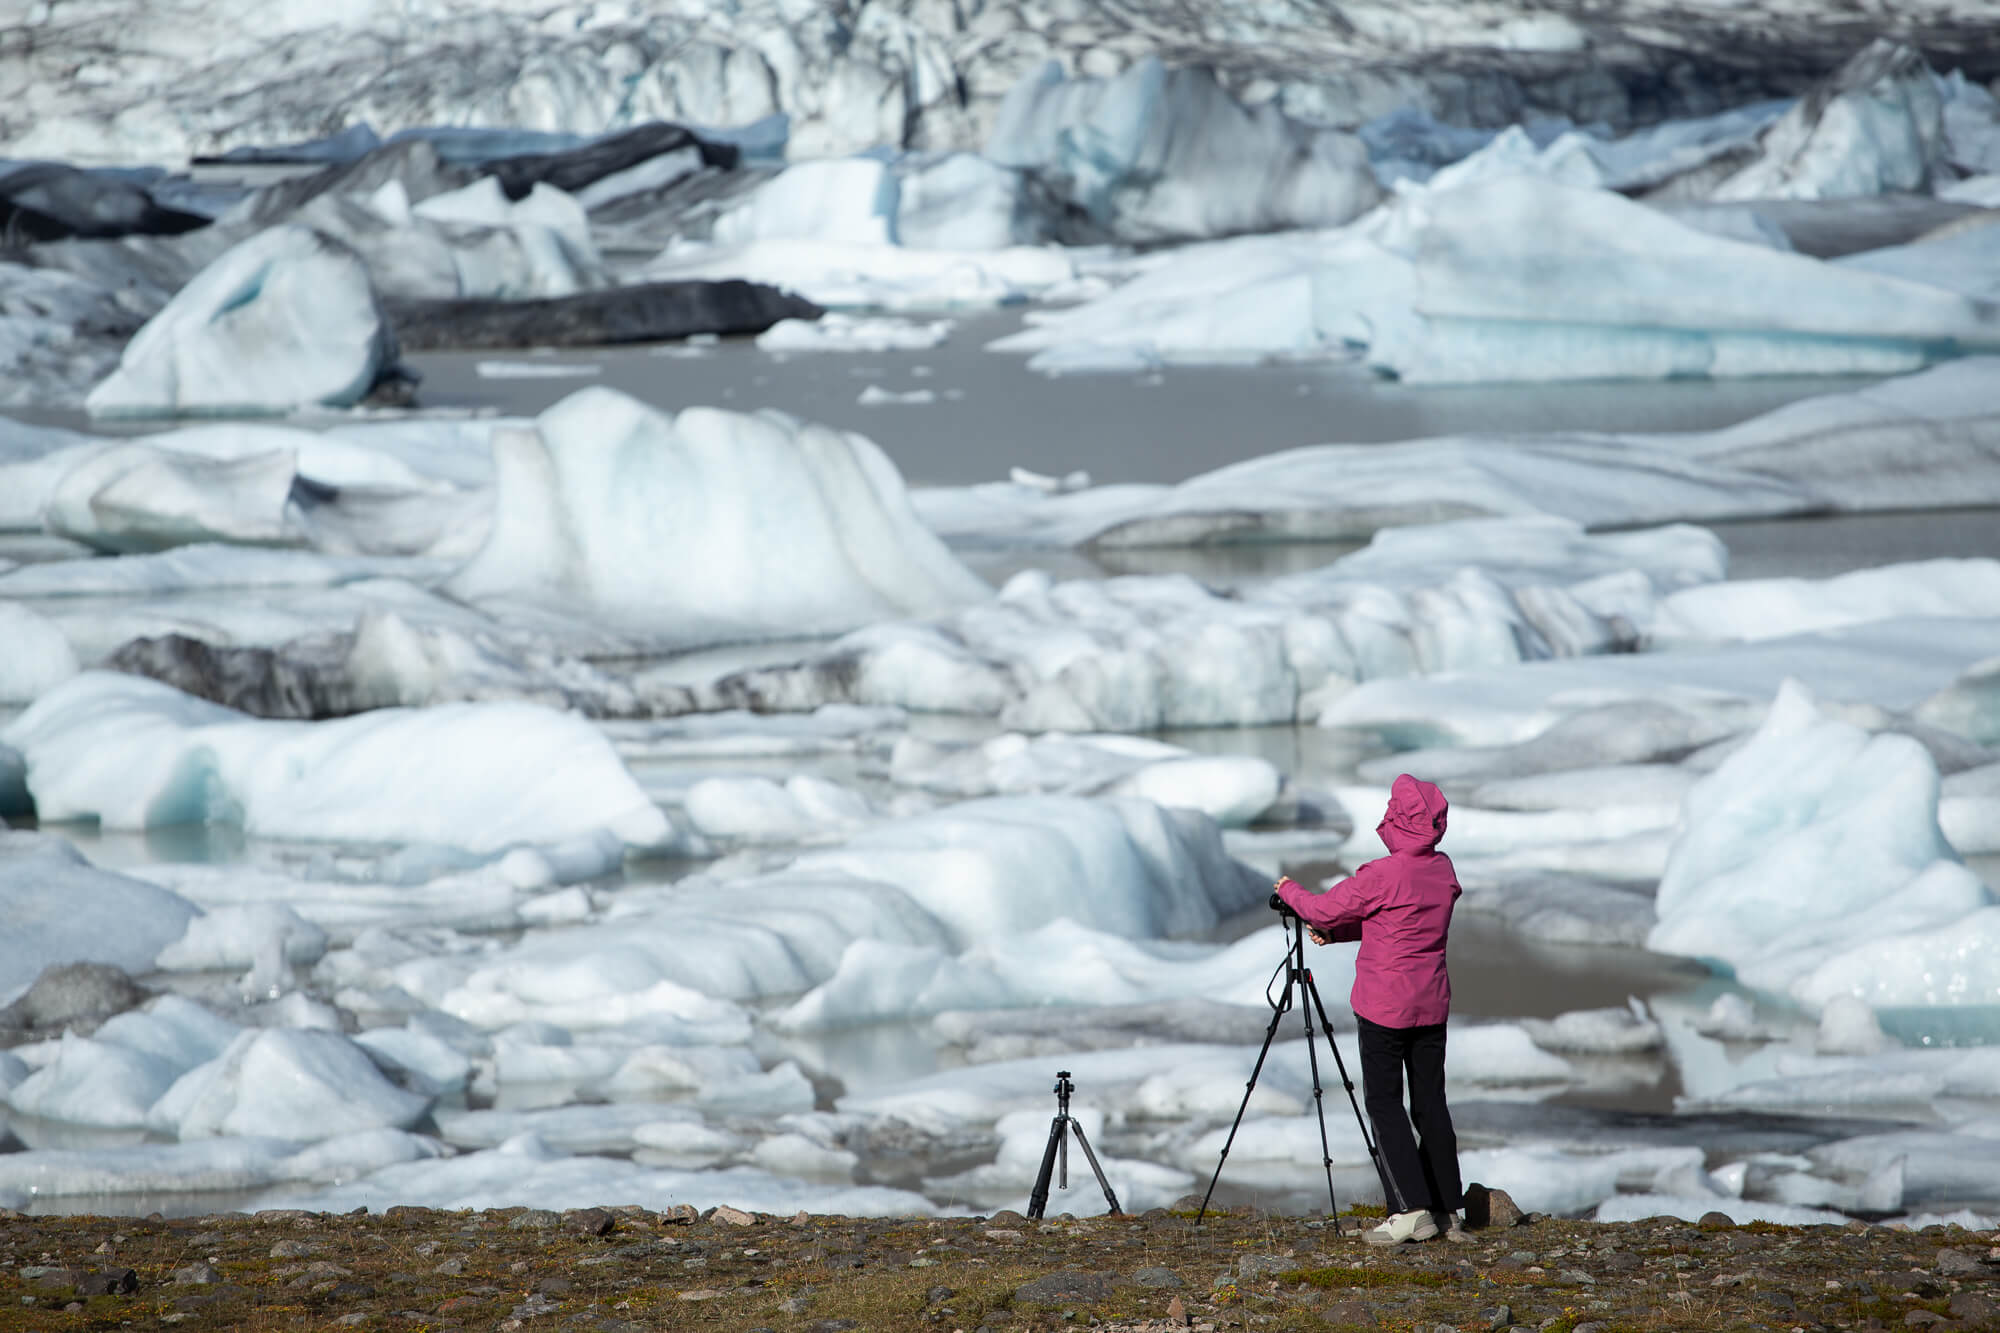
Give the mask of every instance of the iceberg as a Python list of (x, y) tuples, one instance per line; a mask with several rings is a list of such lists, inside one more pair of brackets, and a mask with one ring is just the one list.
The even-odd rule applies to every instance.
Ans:
[(394, 333), (379, 308), (365, 266), (351, 250), (301, 225), (284, 225), (261, 232), (231, 249), (193, 278), (128, 344), (117, 369), (90, 393), (85, 403), (92, 416), (272, 413), (308, 406), (347, 407), (359, 402), (396, 364)]
[(1712, 535), (1688, 527), (1594, 538), (1564, 519), (1477, 520), (1378, 535), (1377, 545), (1320, 569), (1225, 597), (1179, 575), (1057, 582), (1038, 569), (1019, 573), (991, 600), (939, 621), (880, 624), (849, 635), (802, 663), (745, 669), (694, 688), (695, 701), (706, 707), (800, 710), (833, 701), (1000, 716), (1003, 726), (1024, 731), (1141, 731), (1173, 726), (1257, 725), (1312, 716), (1359, 681), (1631, 648), (1658, 592), (1720, 576), (1720, 549)]
[(1915, 48), (1880, 37), (1817, 85), (1765, 132), (1757, 158), (1716, 185), (1711, 196), (1719, 200), (1844, 198), (1898, 191), (1922, 191), (1931, 183), (1944, 137), (1943, 101), (1937, 79)]
[(27, 786), (45, 823), (94, 817), (109, 828), (147, 828), (186, 822), (230, 821), (261, 837), (438, 844), (488, 852), (519, 844), (553, 843), (609, 829), (628, 845), (647, 846), (663, 840), (671, 830), (600, 734), (578, 718), (527, 704), (456, 704), (421, 710), (388, 709), (324, 723), (260, 721), (142, 678), (90, 671), (45, 694), (0, 735), (27, 758)]
[(585, 612), (681, 645), (822, 634), (897, 616), (932, 614), (991, 594), (916, 518), (894, 465), (866, 438), (782, 417), (691, 407), (672, 417), (610, 390), (589, 388), (563, 399), (527, 429), (496, 430), (494, 445), (499, 471), (495, 518), (485, 544), (448, 585), (456, 596), (488, 606), (522, 601), (573, 614)]
[(1370, 364), (1413, 384), (1822, 373), (1901, 373), (1946, 357), (2000, 346), (2000, 310), (1958, 293), (1711, 234), (1616, 194), (1515, 174), (1457, 186), (1407, 192), (1355, 224), (1333, 231), (1192, 245), (1127, 285), (991, 344), (996, 350), (1032, 352), (1031, 366), (1047, 370), (1226, 360), (1273, 355), (1345, 358), (1361, 345)]
[(0, 924), (10, 945), (0, 952), (0, 1002), (12, 1002), (49, 966), (82, 961), (109, 963), (134, 974), (148, 973), (161, 950), (181, 937), (199, 910), (180, 896), (144, 881), (91, 866), (69, 843), (52, 835), (0, 830)]
[(362, 1048), (338, 1032), (300, 1029), (268, 1029), (241, 1032), (218, 1056), (181, 1076), (150, 1109), (147, 1122), (152, 1129), (184, 1140), (228, 1135), (318, 1141), (371, 1130), (411, 1128), (429, 1109), (430, 1099), (391, 1086)]
[(1058, 205), (1090, 219), (1105, 240), (1153, 243), (1345, 223), (1375, 204), (1380, 194), (1361, 142), (1349, 134), (1295, 122), (1270, 103), (1248, 108), (1229, 94), (1206, 67), (1169, 67), (1149, 55), (1112, 79), (1068, 78), (1058, 61), (1050, 60), (1018, 82), (996, 113), (984, 150), (991, 161), (1029, 173)]
[(1803, 686), (1787, 681), (1758, 732), (1689, 793), (1656, 899), (1659, 921), (1647, 938), (1648, 948), (1726, 963), (1745, 985), (1786, 995), (1815, 1013), (1843, 994), (1877, 1006), (2000, 1003), (2000, 973), (1981, 960), (2000, 933), (2000, 909), (1947, 843), (1938, 823), (1939, 778), (1924, 747), (1904, 736), (1868, 734), (1851, 724), (1822, 717)]
[(61, 629), (28, 606), (12, 601), (0, 601), (0, 642), (7, 646), (0, 650), (0, 703), (27, 703), (77, 673), (79, 666), (75, 651)]

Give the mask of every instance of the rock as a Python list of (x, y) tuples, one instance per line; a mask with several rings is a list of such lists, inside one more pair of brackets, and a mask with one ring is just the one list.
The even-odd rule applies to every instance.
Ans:
[(263, 231), (236, 245), (194, 276), (127, 344), (117, 369), (88, 395), (85, 405), (92, 416), (269, 413), (309, 406), (349, 407), (361, 402), (397, 363), (396, 338), (378, 306), (365, 264), (349, 249), (303, 226), (287, 225)]
[(788, 1298), (780, 1302), (778, 1308), (781, 1313), (792, 1315), (798, 1315), (806, 1313), (811, 1307), (810, 1298), (799, 1296)]
[(1957, 1249), (1939, 1250), (1936, 1266), (1939, 1273), (1945, 1277), (1988, 1276), (1990, 1271), (1982, 1260)]
[(727, 1205), (717, 1206), (710, 1215), (710, 1220), (732, 1226), (743, 1227), (755, 1225), (758, 1220), (754, 1214)]
[(1579, 1269), (1571, 1268), (1558, 1271), (1556, 1281), (1570, 1285), (1591, 1286), (1596, 1285), (1596, 1279), (1590, 1274)]
[(316, 1242), (293, 1240), (286, 1240), (275, 1243), (269, 1252), (269, 1257), (275, 1259), (307, 1258), (321, 1253), (324, 1247)]
[(1189, 1322), (1184, 1303), (1181, 1297), (1177, 1295), (1171, 1299), (1166, 1314), (1168, 1324), (1183, 1327), (1187, 1326)]
[(552, 1210), (544, 1209), (529, 1209), (509, 1220), (508, 1227), (513, 1230), (543, 1230), (558, 1226), (561, 1222), (561, 1216)]
[(1952, 1317), (1967, 1323), (1982, 1326), (2000, 1323), (2000, 1303), (1982, 1293), (1967, 1291), (1952, 1295), (1947, 1308)]
[(1180, 1276), (1171, 1269), (1160, 1267), (1147, 1267), (1137, 1270), (1133, 1275), (1133, 1280), (1142, 1287), (1157, 1289), (1170, 1289), (1183, 1287), (1184, 1283)]
[(1929, 1310), (1920, 1308), (1908, 1311), (1903, 1320), (1905, 1326), (1911, 1328), (1927, 1328), (1948, 1323), (1945, 1317)]
[(1114, 1280), (1110, 1274), (1094, 1274), (1075, 1271), (1062, 1271), (1037, 1278), (1015, 1289), (1014, 1298), (1017, 1302), (1032, 1302), (1042, 1304), (1054, 1304), (1065, 1301), (1095, 1301), (1107, 1299), (1112, 1293)]
[(1275, 1255), (1245, 1255), (1238, 1258), (1237, 1269), (1240, 1278), (1252, 1278), (1273, 1277), (1279, 1274), (1296, 1270), (1300, 1266), (1294, 1259)]
[(401, 347), (409, 350), (583, 346), (675, 340), (706, 332), (726, 336), (757, 334), (783, 319), (818, 319), (822, 308), (797, 296), (762, 283), (731, 280), (646, 283), (534, 300), (452, 300), (391, 302), (388, 313)]
[(590, 1236), (604, 1236), (610, 1234), (615, 1226), (615, 1218), (610, 1212), (602, 1208), (570, 1209), (562, 1214), (564, 1229), (580, 1234)]
[(1511, 1227), (1522, 1221), (1523, 1213), (1505, 1190), (1489, 1188), (1477, 1182), (1466, 1187), (1464, 1194), (1466, 1225), (1472, 1228)]
[(85, 1297), (102, 1295), (131, 1294), (138, 1286), (136, 1273), (130, 1268), (114, 1267), (83, 1271), (73, 1285), (78, 1296)]
[(210, 1285), (221, 1281), (221, 1273), (211, 1264), (203, 1262), (183, 1266), (173, 1270), (170, 1281), (176, 1286), (195, 1285)]
[(1325, 1322), (1336, 1326), (1353, 1325), (1372, 1328), (1376, 1325), (1376, 1312), (1373, 1306), (1361, 1300), (1350, 1299), (1332, 1303), (1323, 1308), (1320, 1313)]
[(105, 963), (79, 962), (51, 966), (41, 971), (26, 993), (0, 1011), (0, 1028), (55, 1029), (80, 1020), (102, 1020), (137, 1006), (148, 994), (121, 968)]
[(1025, 1238), (1021, 1231), (1009, 1228), (994, 1227), (984, 1229), (981, 1234), (986, 1238), (999, 1244), (1015, 1244), (1020, 1242)]
[(815, 1322), (806, 1326), (805, 1333), (842, 1333), (860, 1327), (859, 1322), (851, 1319), (827, 1318)]
[(672, 1205), (659, 1214), (660, 1221), (668, 1224), (683, 1225), (692, 1224), (700, 1219), (699, 1211), (693, 1206), (685, 1203)]
[(1736, 1225), (1734, 1219), (1726, 1213), (1712, 1210), (1703, 1214), (1697, 1221), (1697, 1225), (1704, 1229), (1732, 1228)]
[(1501, 1329), (1511, 1325), (1516, 1321), (1510, 1305), (1502, 1304), (1494, 1307), (1489, 1307), (1480, 1311), (1479, 1318), (1485, 1321), (1490, 1329)]

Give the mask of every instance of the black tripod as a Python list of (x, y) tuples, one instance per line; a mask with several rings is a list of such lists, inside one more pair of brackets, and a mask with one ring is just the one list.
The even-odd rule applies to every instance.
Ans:
[[(1331, 1158), (1324, 1119), (1323, 1092), (1314, 1042), (1313, 1016), (1315, 1012), (1352, 1107), (1364, 1141), (1393, 1212), (1406, 1211), (1402, 1195), (1386, 1166), (1357, 1100), (1311, 972), (1305, 961), (1304, 925), (1300, 918), (1275, 891), (1268, 902), (1291, 927), (1291, 941), (1279, 970), (1286, 975), (1282, 997), (1272, 998), (1269, 983), (1266, 994), (1273, 1014), (1236, 1116), (1220, 1153), (1219, 1161), (1195, 1221), (1201, 1222), (1284, 1014), (1293, 1007), (1295, 987), (1307, 997), (1298, 1006), (1303, 1019), (1329, 1197), (1329, 1215), (1338, 1215), (1331, 1175)], [(1271, 981), (1276, 983), (1278, 972), (1274, 971)]]
[(1051, 1126), (1050, 1135), (1031, 1195), (1026, 1215), (1030, 1219), (1043, 1219), (1049, 1195), (1051, 1176), (1060, 1161), (1058, 1188), (1067, 1189), (1068, 1135), (1073, 1134), (1084, 1153), (1113, 1215), (1121, 1214), (1121, 1209), (1080, 1124), (1068, 1111), (1073, 1088), (1070, 1071), (1059, 1071), (1054, 1089), (1059, 1105)]

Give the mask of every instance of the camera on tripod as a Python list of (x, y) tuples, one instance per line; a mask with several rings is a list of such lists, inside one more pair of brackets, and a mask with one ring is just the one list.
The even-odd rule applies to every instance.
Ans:
[(1297, 918), (1297, 914), (1283, 898), (1280, 894), (1274, 891), (1269, 898), (1269, 905), (1271, 909), (1277, 912), (1284, 918)]

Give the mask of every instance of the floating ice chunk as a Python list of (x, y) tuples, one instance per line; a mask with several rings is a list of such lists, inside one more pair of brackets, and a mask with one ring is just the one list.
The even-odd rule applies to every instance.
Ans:
[(137, 443), (103, 451), (64, 475), (48, 496), (42, 517), (49, 531), (115, 554), (156, 551), (183, 544), (209, 542), (256, 545), (297, 543), (304, 534), (288, 513), (296, 474), (296, 456), (284, 450), (223, 460), (198, 459)]
[(857, 245), (895, 244), (899, 185), (893, 172), (876, 157), (797, 162), (746, 195), (715, 218), (712, 236), (721, 245), (740, 245), (772, 239), (805, 239)]
[(426, 842), (490, 851), (519, 843), (556, 842), (606, 827), (630, 845), (655, 844), (669, 833), (666, 817), (649, 802), (603, 737), (581, 719), (525, 704), (456, 704), (421, 710), (384, 710), (324, 723), (261, 722), (140, 678), (92, 671), (47, 694), (5, 730), (4, 739), (28, 758), (28, 782), (44, 821), (97, 817), (108, 827), (137, 828), (209, 820), (239, 821), (248, 832), (266, 836), (341, 840)]
[(1702, 1035), (1726, 1041), (1768, 1041), (1782, 1038), (1785, 1034), (1760, 1022), (1751, 1001), (1733, 990), (1717, 996), (1706, 1013), (1695, 1025), (1695, 1030)]
[[(1238, 1004), (1260, 1003), (1273, 958), (1282, 954), (1284, 944), (1275, 926), (1227, 947), (1179, 942), (1126, 940), (1059, 919), (1035, 931), (983, 940), (956, 957), (941, 949), (862, 939), (849, 945), (832, 977), (768, 1020), (783, 1030), (812, 1030), (911, 1019), (940, 1013), (1029, 1007), (1131, 1005), (1199, 996)], [(1352, 969), (1351, 950), (1322, 961), (1317, 970), (1334, 989)]]
[(414, 1075), (427, 1081), (428, 1089), (438, 1094), (463, 1089), (471, 1077), (472, 1063), (466, 1056), (432, 1034), (413, 1027), (399, 1028), (378, 1028), (358, 1034), (354, 1039), (385, 1070), (407, 1076)]
[[(541, 414), (533, 431), (495, 432), (500, 471), (498, 509), (487, 543), (451, 584), (456, 595), (483, 602), (521, 600), (608, 617), (684, 643), (829, 632), (900, 614), (923, 614), (987, 596), (989, 590), (917, 522), (893, 464), (863, 437), (773, 416), (749, 416), (698, 407), (670, 417), (613, 391), (586, 388)], [(685, 565), (661, 560), (662, 551), (684, 552)]]
[(352, 251), (301, 226), (279, 226), (245, 240), (194, 277), (127, 345), (117, 370), (89, 394), (85, 404), (93, 415), (279, 412), (306, 405), (349, 406), (359, 401), (396, 361), (394, 336), (375, 299), (366, 270)]
[(1705, 715), (1713, 739), (1757, 722), (1785, 678), (1801, 679), (1816, 695), (1905, 712), (1947, 685), (1958, 672), (2000, 651), (2000, 624), (1990, 620), (1896, 620), (1795, 637), (1675, 653), (1616, 655), (1495, 667), (1446, 679), (1380, 679), (1366, 681), (1332, 701), (1320, 714), (1320, 725), (1374, 729), (1402, 745), (1504, 746), (1531, 740), (1565, 717), (1592, 714), (1592, 728), (1613, 732), (1616, 708), (1661, 704), (1698, 719)]
[(756, 337), (756, 346), (769, 352), (922, 350), (937, 347), (946, 341), (953, 327), (953, 320), (912, 320), (889, 317), (850, 316), (831, 311), (817, 320), (784, 319)]
[(899, 184), (895, 229), (900, 244), (916, 248), (967, 251), (996, 250), (1018, 245), (1032, 245), (1050, 239), (1050, 220), (1030, 194), (1024, 174), (978, 153), (959, 152), (935, 156), (906, 156), (897, 165)]
[[(0, 933), (9, 943), (0, 953), (0, 1002), (15, 999), (49, 966), (72, 962), (106, 962), (140, 975), (151, 969), (160, 950), (182, 936), (198, 909), (181, 897), (143, 881), (94, 868), (66, 841), (46, 834), (0, 831)], [(116, 930), (104, 929), (105, 922), (117, 922)]]
[[(713, 1166), (743, 1153), (747, 1141), (742, 1135), (693, 1120), (657, 1119), (634, 1129), (631, 1136), (637, 1147), (631, 1159), (641, 1166), (687, 1168)], [(759, 1165), (775, 1174), (804, 1175), (813, 1173)]]
[(147, 1121), (152, 1129), (184, 1139), (226, 1135), (285, 1137), (308, 1142), (376, 1128), (408, 1129), (427, 1111), (430, 1099), (401, 1091), (386, 1081), (366, 1053), (343, 1035), (318, 1030), (272, 1029), (241, 1033), (220, 1056), (182, 1076), (152, 1108)]
[(1936, 79), (1916, 49), (1879, 37), (1797, 103), (1765, 133), (1758, 158), (1716, 186), (1712, 196), (1719, 199), (1793, 198), (1803, 199), (1841, 198), (1920, 190), (1928, 185), (1943, 138), (1943, 104)]
[(162, 951), (155, 965), (164, 971), (209, 971), (254, 968), (262, 975), (272, 975), (284, 965), (309, 965), (318, 961), (327, 951), (327, 933), (281, 903), (257, 903), (213, 908), (191, 921), (186, 934)]
[(749, 1156), (754, 1165), (775, 1175), (845, 1182), (851, 1182), (860, 1159), (857, 1154), (842, 1148), (824, 1146), (800, 1133), (783, 1133), (760, 1140)]
[(863, 388), (857, 399), (858, 404), (864, 406), (903, 405), (924, 405), (936, 402), (937, 392), (927, 388), (904, 391), (892, 391), (874, 383)]
[(1957, 679), (1917, 705), (1912, 714), (1917, 721), (1960, 734), (1982, 744), (2000, 744), (2000, 656), (1970, 665)]
[(1892, 1044), (1884, 1034), (1872, 1008), (1865, 1002), (1851, 995), (1841, 994), (1829, 998), (1822, 1009), (1814, 1048), (1823, 1054), (1868, 1055), (1882, 1050)]
[(1700, 1175), (1704, 1155), (1700, 1147), (1641, 1148), (1599, 1153), (1581, 1153), (1543, 1147), (1508, 1148), (1466, 1150), (1460, 1154), (1461, 1176), (1507, 1191), (1524, 1210), (1567, 1216), (1580, 1215), (1617, 1196), (1622, 1184), (1647, 1189), (1660, 1177), (1674, 1174)]
[(1026, 300), (1051, 299), (1080, 283), (1076, 261), (1058, 248), (1018, 246), (1000, 250), (961, 251), (784, 239), (773, 239), (736, 246), (699, 245), (671, 248), (642, 272), (649, 281), (740, 278), (790, 290), (823, 307), (901, 311), (984, 307)]
[(1228, 827), (1247, 824), (1270, 808), (1277, 799), (1283, 778), (1274, 765), (1253, 756), (1195, 756), (1180, 747), (1123, 736), (1047, 734), (1031, 738), (1012, 731), (970, 747), (941, 746), (906, 736), (898, 740), (891, 755), (891, 776), (897, 783), (961, 797), (995, 794), (1050, 793), (1132, 795), (1167, 805), (1198, 809)]
[(483, 286), (461, 287), (462, 296), (561, 296), (593, 284), (600, 275), (602, 263), (592, 238), (589, 221), (582, 205), (567, 192), (540, 180), (520, 199), (508, 200), (497, 177), (488, 175), (457, 190), (432, 195), (407, 207), (413, 216), (434, 221), (511, 230), (530, 269), (525, 290), (495, 290)]
[(476, 363), (475, 370), (481, 379), (530, 380), (580, 378), (594, 378), (602, 373), (603, 367), (600, 363), (581, 363), (551, 359), (546, 361), (523, 361), (483, 360)]
[(76, 674), (79, 668), (75, 650), (59, 628), (34, 610), (18, 602), (0, 601), (0, 643), (7, 645), (0, 652), (0, 702), (28, 702)]
[(1943, 234), (1927, 236), (1913, 243), (1841, 257), (1837, 262), (1850, 267), (1934, 285), (1988, 301), (2000, 299), (2000, 277), (1995, 277), (1996, 261), (2000, 261), (2000, 229), (1989, 215), (1974, 217)]
[(669, 1134), (668, 1127), (697, 1126), (700, 1116), (690, 1108), (649, 1103), (645, 1104), (575, 1105), (529, 1110), (439, 1110), (434, 1116), (442, 1139), (458, 1147), (493, 1148), (524, 1135), (531, 1135), (553, 1151), (569, 1153), (619, 1153), (638, 1145), (655, 1146)]
[(17, 1112), (56, 1121), (113, 1128), (145, 1127), (149, 1110), (171, 1087), (181, 1071), (156, 1056), (134, 1051), (119, 1044), (64, 1033), (55, 1057), (9, 1091), (6, 1102)]
[(1694, 1197), (1649, 1193), (1615, 1194), (1600, 1204), (1593, 1215), (1598, 1222), (1634, 1222), (1656, 1217), (1675, 1217), (1693, 1223), (1710, 1212), (1721, 1212), (1738, 1225), (1759, 1221), (1785, 1226), (1838, 1226), (1850, 1220), (1844, 1213), (1772, 1202), (1703, 1195)]
[(1521, 1019), (1521, 1026), (1536, 1044), (1546, 1050), (1590, 1054), (1624, 1054), (1659, 1049), (1665, 1042), (1659, 1024), (1652, 1020), (1636, 1000), (1628, 1007), (1565, 1012), (1552, 1020)]
[[(1616, 194), (1512, 174), (1448, 189), (1411, 192), (1339, 232), (1194, 245), (1110, 295), (1052, 316), (993, 345), (999, 350), (1035, 352), (1031, 365), (1051, 370), (1116, 361), (1215, 361), (1262, 355), (1344, 356), (1363, 343), (1370, 363), (1414, 383), (1903, 371), (1919, 368), (1951, 350), (1973, 351), (2000, 343), (2000, 321), (1988, 306), (1958, 294), (1709, 234)], [(1711, 276), (1726, 267), (1739, 281), (1719, 287)], [(1560, 295), (1547, 286), (1550, 271), (1564, 276)]]
[(893, 884), (933, 915), (962, 943), (1032, 929), (1062, 915), (1097, 929), (1131, 937), (1152, 938), (1198, 931), (1265, 896), (1262, 877), (1225, 856), (1214, 823), (1192, 812), (1176, 812), (1134, 799), (1101, 800), (1044, 797), (986, 799), (864, 830), (840, 848), (809, 853), (796, 867), (806, 873), (836, 872)]
[(1898, 981), (1893, 966), (1948, 923), (1957, 922), (1990, 902), (1985, 888), (1959, 864), (1937, 824), (1937, 768), (1919, 743), (1898, 735), (1871, 736), (1851, 724), (1824, 719), (1803, 687), (1788, 680), (1758, 734), (1692, 791), (1656, 898), (1660, 921), (1648, 938), (1648, 948), (1726, 961), (1746, 984), (1789, 994), (1818, 1010), (1840, 989), (1875, 1004), (1986, 1002), (1982, 971), (1962, 958), (1956, 970), (1922, 969), (1929, 981)]
[(701, 1207), (723, 1204), (786, 1217), (802, 1210), (855, 1216), (926, 1216), (938, 1210), (918, 1193), (876, 1186), (817, 1185), (742, 1166), (718, 1171), (651, 1169), (605, 1157), (561, 1155), (527, 1134), (496, 1149), (435, 1161), (392, 1166), (335, 1188), (301, 1196), (266, 1199), (267, 1206), (296, 1206), (336, 1211), (362, 1206), (383, 1209), (396, 1202), (446, 1208), (489, 1208), (524, 1204), (548, 1208), (591, 1207), (612, 1199), (645, 1199), (658, 1205), (688, 1203)]
[(805, 715), (772, 715), (733, 710), (642, 722), (609, 722), (601, 724), (625, 757), (649, 759), (739, 757), (780, 758), (852, 753), (890, 739), (907, 726), (907, 714), (898, 708), (867, 708), (844, 704), (828, 704)]
[(1028, 171), (1062, 202), (1088, 216), (1114, 240), (1150, 242), (1338, 224), (1373, 206), (1379, 195), (1362, 143), (1345, 133), (1314, 128), (1288, 118), (1271, 103), (1248, 108), (1226, 93), (1210, 70), (1196, 67), (1169, 68), (1149, 55), (1113, 79), (1068, 78), (1053, 59), (1016, 83), (997, 113), (984, 152), (995, 163)]
[(761, 777), (711, 777), (695, 782), (683, 796), (684, 808), (697, 829), (707, 837), (736, 842), (788, 842), (841, 833), (870, 823), (876, 816), (863, 796), (836, 783), (798, 774), (781, 784)]
[(1994, 1124), (1991, 1120), (1965, 1125), (1959, 1133), (1940, 1129), (1918, 1128), (1857, 1136), (1813, 1147), (1806, 1154), (1816, 1166), (1854, 1178), (1874, 1176), (1900, 1164), (1902, 1192), (1892, 1207), (1905, 1207), (1975, 1198), (2000, 1198), (2000, 1139), (1993, 1136)]
[(1675, 592), (1662, 599), (1648, 628), (1649, 642), (1664, 646), (1688, 643), (1762, 640), (1905, 616), (1992, 618), (2000, 615), (2000, 561), (1985, 559), (1939, 559), (1861, 570), (1823, 580), (1791, 579), (1745, 580), (1712, 583)]
[(435, 1140), (391, 1130), (371, 1130), (332, 1138), (305, 1148), (286, 1139), (241, 1137), (84, 1150), (33, 1150), (0, 1155), (0, 1191), (51, 1199), (72, 1199), (92, 1196), (131, 1197), (257, 1189), (289, 1181), (334, 1181), (353, 1178), (390, 1165), (438, 1157), (441, 1151)]

